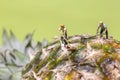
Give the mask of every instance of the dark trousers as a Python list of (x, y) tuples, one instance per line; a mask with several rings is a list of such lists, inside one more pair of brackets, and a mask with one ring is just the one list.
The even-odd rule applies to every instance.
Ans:
[(104, 30), (105, 32), (106, 38), (107, 40), (108, 38), (108, 31), (107, 30), (105, 31), (105, 29), (101, 29), (100, 32), (100, 37), (104, 36), (103, 35)]

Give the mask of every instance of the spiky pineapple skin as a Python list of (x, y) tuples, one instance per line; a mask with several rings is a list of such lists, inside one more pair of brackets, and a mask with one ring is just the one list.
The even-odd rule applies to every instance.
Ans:
[(77, 35), (69, 37), (68, 36), (69, 47), (64, 46), (60, 44), (60, 39), (55, 40), (53, 43), (51, 43), (45, 47), (44, 47), (35, 55), (39, 55), (40, 56), (35, 56), (33, 60), (29, 63), (27, 65), (23, 70), (22, 73), (22, 80), (120, 80), (120, 43), (117, 41), (111, 38), (107, 39), (103, 38), (99, 38), (99, 36), (93, 36), (86, 34), (88, 35)]

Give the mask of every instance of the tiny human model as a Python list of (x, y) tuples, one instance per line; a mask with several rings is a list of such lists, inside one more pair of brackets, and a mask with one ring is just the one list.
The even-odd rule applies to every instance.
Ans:
[(106, 25), (102, 22), (104, 21), (100, 21), (98, 25), (97, 31), (97, 35), (100, 28), (100, 37), (102, 37), (105, 32), (106, 38), (107, 40), (108, 38), (108, 31)]

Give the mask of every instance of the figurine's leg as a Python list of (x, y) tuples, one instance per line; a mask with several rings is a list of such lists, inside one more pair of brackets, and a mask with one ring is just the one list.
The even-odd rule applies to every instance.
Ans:
[(67, 39), (67, 31), (65, 31), (64, 36), (65, 39)]
[(100, 32), (100, 37), (104, 36), (103, 35), (104, 29), (101, 29)]
[(66, 39), (62, 36), (61, 35), (60, 41), (62, 45), (63, 43), (65, 47), (68, 43)]
[(105, 33), (106, 35), (106, 39), (108, 39), (108, 33), (107, 29)]

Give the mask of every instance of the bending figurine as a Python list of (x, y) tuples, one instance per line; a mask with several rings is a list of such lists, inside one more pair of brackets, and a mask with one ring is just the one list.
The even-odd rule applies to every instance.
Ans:
[(100, 32), (100, 37), (102, 37), (105, 31), (106, 39), (108, 39), (108, 31), (106, 26), (101, 20), (98, 25), (97, 31), (97, 35), (100, 28), (101, 29)]

